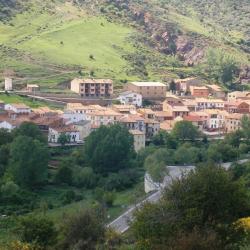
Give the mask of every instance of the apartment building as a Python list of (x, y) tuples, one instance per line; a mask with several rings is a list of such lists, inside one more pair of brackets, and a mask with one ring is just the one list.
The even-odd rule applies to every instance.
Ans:
[(127, 84), (125, 88), (129, 91), (133, 92), (138, 93), (143, 96), (142, 97), (142, 98), (147, 99), (157, 100), (162, 99), (166, 97), (166, 94), (167, 88), (165, 84), (158, 82), (132, 82), (128, 84)]
[(95, 98), (106, 97), (111, 97), (113, 94), (113, 84), (112, 80), (108, 79), (75, 79), (71, 81), (71, 90), (76, 93), (80, 95), (82, 96), (80, 97), (91, 97)]
[(203, 86), (190, 86), (190, 92), (192, 96), (197, 97), (208, 97), (209, 95), (209, 89), (207, 87)]
[(233, 113), (235, 114), (230, 114), (225, 117), (225, 129), (227, 133), (233, 132), (239, 130), (241, 127), (241, 120), (243, 116), (243, 114)]
[(196, 98), (195, 100), (197, 104), (196, 109), (196, 110), (213, 109), (224, 109), (225, 105), (225, 102), (223, 100), (219, 99), (200, 98)]

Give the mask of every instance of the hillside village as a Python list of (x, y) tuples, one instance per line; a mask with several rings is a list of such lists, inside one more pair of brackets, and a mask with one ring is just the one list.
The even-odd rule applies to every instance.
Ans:
[[(50, 144), (60, 144), (61, 138), (65, 136), (64, 144), (82, 144), (89, 134), (101, 126), (106, 125), (119, 123), (127, 127), (134, 138), (134, 145), (136, 152), (143, 148), (161, 129), (170, 133), (177, 121), (188, 121), (209, 137), (222, 137), (226, 134), (240, 129), (242, 116), (250, 114), (250, 92), (244, 91), (225, 92), (218, 84), (204, 85), (202, 80), (197, 78), (187, 78), (185, 79), (177, 79), (168, 86), (160, 82), (131, 82), (126, 84), (123, 91), (118, 93), (114, 93), (112, 80), (108, 79), (75, 79), (71, 81), (71, 90), (79, 95), (82, 100), (92, 100), (94, 104), (87, 105), (80, 102), (71, 103), (67, 103), (63, 110), (53, 110), (47, 107), (42, 107), (33, 109), (21, 103), (11, 104), (1, 102), (0, 107), (1, 111), (0, 116), (0, 127), (10, 131), (19, 126), (24, 122), (31, 122), (37, 125), (43, 133), (45, 133)], [(112, 98), (114, 104), (106, 105), (100, 105), (98, 101), (102, 98)], [(27, 85), (27, 92), (39, 91), (39, 85)], [(6, 90), (10, 89), (10, 80), (8, 78), (5, 84)]]

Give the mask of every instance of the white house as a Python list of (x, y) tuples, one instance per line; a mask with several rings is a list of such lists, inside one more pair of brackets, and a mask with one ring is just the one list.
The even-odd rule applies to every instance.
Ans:
[(5, 106), (5, 110), (8, 111), (13, 111), (14, 113), (21, 114), (27, 114), (31, 113), (31, 111), (30, 107), (29, 107), (24, 104), (20, 103), (21, 104), (6, 104)]
[(66, 121), (66, 124), (70, 124), (79, 122), (80, 121), (86, 120), (86, 114), (84, 113), (75, 112), (74, 110), (65, 110), (62, 116)]
[(141, 107), (142, 105), (142, 96), (141, 94), (130, 91), (126, 91), (122, 93), (121, 93), (117, 99), (119, 100), (121, 104), (127, 105), (130, 104), (134, 105), (138, 107)]
[(225, 102), (223, 100), (219, 99), (200, 98), (196, 98), (195, 100), (196, 104), (195, 110), (197, 111), (207, 109), (219, 109), (223, 110), (225, 106)]
[(0, 121), (0, 129), (5, 129), (9, 131), (12, 131), (16, 126), (13, 124), (7, 121)]
[(72, 126), (62, 126), (64, 127), (50, 128), (49, 127), (48, 142), (54, 143), (58, 143), (58, 140), (61, 135), (64, 134), (69, 137), (69, 143), (76, 143), (80, 141), (80, 133), (77, 129)]

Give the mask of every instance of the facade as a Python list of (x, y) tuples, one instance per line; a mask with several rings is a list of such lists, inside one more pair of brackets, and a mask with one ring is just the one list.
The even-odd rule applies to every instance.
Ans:
[(189, 121), (190, 122), (201, 131), (206, 128), (207, 122), (207, 120), (203, 118), (198, 117), (200, 116), (193, 115), (189, 115), (183, 118), (185, 121)]
[(5, 106), (5, 110), (7, 111), (11, 111), (17, 114), (27, 114), (31, 113), (31, 109), (27, 106), (25, 104), (21, 104), (21, 103), (19, 104), (6, 104)]
[(83, 120), (86, 120), (86, 114), (84, 113), (80, 113), (76, 112), (73, 110), (65, 110), (62, 116), (66, 121), (67, 124), (75, 123)]
[(226, 96), (225, 92), (223, 90), (220, 86), (215, 84), (210, 84), (212, 85), (207, 85), (208, 88), (210, 93), (213, 97), (218, 98), (224, 99)]
[(235, 132), (236, 131), (240, 129), (241, 129), (241, 120), (243, 116), (242, 114), (235, 113), (233, 114), (229, 114), (229, 115), (225, 117), (225, 129), (227, 133)]
[(225, 123), (225, 118), (228, 114), (228, 112), (215, 109), (208, 109), (203, 111), (208, 114), (207, 129), (210, 130), (220, 130), (222, 132), (224, 131)]
[(194, 86), (198, 86), (202, 84), (202, 80), (198, 78), (195, 78), (191, 77), (189, 78), (181, 79), (177, 79), (175, 80), (176, 86), (177, 91), (183, 92), (185, 93), (190, 91), (190, 87), (191, 85)]
[(237, 101), (237, 99), (245, 98), (246, 97), (250, 95), (250, 92), (239, 91), (236, 91), (228, 93), (227, 98), (228, 101)]
[(192, 96), (197, 97), (208, 97), (209, 95), (209, 89), (207, 87), (203, 86), (190, 86), (190, 92)]
[(119, 123), (120, 123), (127, 127), (127, 129), (132, 130), (138, 130), (145, 133), (146, 128), (145, 123), (145, 119), (142, 117), (138, 115), (134, 115), (130, 114), (132, 115), (126, 115), (120, 118)]
[(142, 98), (147, 99), (157, 100), (162, 99), (166, 97), (166, 92), (167, 88), (165, 84), (158, 82), (132, 82), (126, 85), (126, 90), (137, 93), (143, 96), (142, 97)]
[(32, 93), (33, 92), (39, 91), (40, 89), (40, 87), (38, 85), (34, 84), (27, 84), (26, 91), (27, 89), (27, 91)]
[(175, 118), (179, 116), (181, 117), (188, 116), (189, 112), (189, 109), (185, 106), (183, 105), (173, 106), (165, 102), (163, 104), (163, 111), (165, 111), (169, 113), (173, 118)]
[(120, 105), (113, 105), (112, 108), (113, 110), (122, 114), (136, 114), (136, 106), (129, 104), (125, 105), (127, 104), (122, 105), (124, 104)]
[(237, 112), (243, 114), (249, 114), (250, 112), (250, 101), (241, 101), (243, 102), (239, 102), (239, 104), (237, 106)]
[(111, 97), (113, 94), (113, 84), (112, 80), (108, 79), (75, 79), (71, 81), (71, 90), (76, 93), (80, 95), (82, 97), (91, 97), (96, 98), (107, 97)]
[(197, 105), (195, 109), (197, 111), (207, 109), (219, 109), (223, 110), (225, 106), (225, 102), (223, 100), (219, 99), (202, 98), (196, 98), (195, 100)]
[(91, 125), (96, 128), (97, 128), (103, 125), (108, 125), (117, 123), (119, 120), (123, 115), (120, 113), (116, 112), (111, 109), (105, 109), (107, 110), (99, 111), (94, 111), (90, 113), (87, 114), (86, 119), (91, 121)]
[(142, 149), (145, 148), (145, 141), (146, 143), (145, 133), (142, 132), (138, 130), (130, 130), (129, 132), (133, 135), (134, 141), (134, 148), (136, 152), (137, 152)]
[(159, 134), (160, 128), (160, 122), (156, 121), (152, 119), (146, 119), (145, 122), (146, 138), (149, 139), (156, 135), (158, 132)]
[(133, 105), (137, 107), (141, 107), (142, 105), (142, 95), (138, 93), (130, 91), (126, 91), (122, 93), (121, 93), (118, 98), (118, 100), (119, 100), (121, 104), (128, 105)]
[(84, 121), (80, 121), (73, 124), (74, 128), (78, 131), (79, 131), (80, 135), (80, 141), (83, 141), (90, 135), (91, 131), (91, 122), (86, 120)]
[(62, 134), (65, 134), (69, 139), (69, 143), (75, 143), (80, 142), (80, 133), (78, 130), (71, 126), (63, 126), (61, 127), (49, 128), (48, 141), (48, 142), (53, 143), (58, 143), (58, 140)]

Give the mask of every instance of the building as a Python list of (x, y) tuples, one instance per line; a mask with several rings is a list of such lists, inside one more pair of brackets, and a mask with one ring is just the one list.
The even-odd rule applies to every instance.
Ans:
[(49, 130), (48, 138), (48, 142), (53, 143), (58, 143), (58, 141), (61, 135), (64, 134), (68, 137), (69, 143), (75, 143), (80, 142), (80, 132), (72, 126), (62, 126), (58, 127), (50, 127)]
[(136, 107), (134, 105), (128, 104), (126, 105), (113, 105), (112, 108), (113, 110), (122, 114), (136, 114)]
[(69, 124), (78, 122), (84, 120), (86, 120), (86, 114), (84, 113), (75, 112), (74, 110), (65, 110), (62, 116), (66, 121), (66, 124)]
[(179, 79), (174, 80), (176, 85), (176, 90), (180, 92), (184, 92), (185, 93), (190, 92), (190, 86), (200, 86), (202, 84), (202, 80), (198, 78), (190, 77), (191, 78)]
[(237, 106), (237, 112), (243, 114), (249, 114), (250, 112), (250, 101), (241, 101), (237, 102), (239, 103)]
[(27, 89), (27, 91), (32, 93), (40, 90), (40, 87), (38, 85), (34, 84), (27, 84), (26, 91)]
[(11, 111), (17, 114), (29, 114), (31, 111), (31, 109), (27, 106), (25, 104), (19, 103), (17, 104), (6, 104), (5, 106), (5, 110), (7, 111)]
[(126, 91), (122, 93), (121, 93), (117, 99), (119, 100), (121, 104), (128, 105), (133, 105), (137, 107), (141, 107), (142, 105), (142, 95), (138, 93), (130, 91)]
[(80, 95), (82, 97), (91, 97), (95, 98), (106, 97), (111, 97), (113, 94), (113, 84), (112, 80), (108, 79), (75, 79), (71, 81), (71, 90), (76, 93)]
[(206, 128), (207, 120), (198, 116), (199, 115), (189, 115), (183, 118), (184, 121), (188, 121), (190, 122), (201, 131)]
[(5, 78), (5, 91), (12, 91), (13, 90), (13, 86), (12, 79), (10, 78)]
[(150, 139), (157, 134), (160, 130), (160, 122), (157, 121), (152, 119), (145, 119), (145, 126), (146, 138), (149, 139)]
[(211, 95), (216, 98), (224, 99), (226, 96), (225, 92), (223, 90), (220, 86), (215, 84), (210, 84), (212, 85), (207, 85), (208, 88)]
[(155, 114), (155, 120), (161, 123), (162, 122), (168, 120), (173, 120), (173, 117), (171, 112), (163, 111), (156, 111)]
[(93, 125), (93, 127), (97, 128), (103, 125), (108, 125), (117, 123), (123, 115), (120, 113), (113, 111), (115, 110), (109, 109), (105, 109), (107, 110), (98, 111), (94, 111), (90, 113), (87, 114), (86, 119), (91, 121), (91, 125)]
[(225, 117), (225, 131), (228, 133), (230, 133), (238, 130), (241, 129), (241, 120), (243, 116), (243, 114), (233, 113), (234, 114), (230, 114)]
[(131, 115), (126, 115), (121, 117), (119, 121), (119, 123), (120, 123), (127, 127), (127, 129), (132, 130), (138, 130), (145, 133), (146, 128), (145, 123), (145, 119), (142, 117), (138, 115), (129, 114)]
[(91, 121), (89, 121), (85, 120), (84, 122), (83, 120), (78, 122), (77, 122), (73, 124), (74, 128), (78, 131), (79, 131), (80, 135), (80, 141), (83, 141), (90, 135), (91, 131)]
[(197, 97), (208, 97), (209, 95), (209, 89), (207, 87), (203, 86), (190, 86), (190, 92), (192, 96)]
[(237, 99), (246, 98), (244, 97), (250, 96), (250, 92), (240, 91), (236, 91), (228, 93), (227, 98), (228, 101), (237, 101)]
[(163, 111), (169, 112), (168, 113), (174, 118), (179, 117), (177, 116), (183, 117), (188, 115), (189, 114), (189, 110), (186, 106), (182, 105), (171, 105), (166, 102), (164, 102), (163, 105)]
[(0, 100), (0, 110), (4, 110), (5, 106), (5, 103), (4, 102)]
[(132, 82), (126, 85), (126, 90), (137, 93), (143, 96), (142, 97), (142, 98), (147, 99), (157, 100), (162, 99), (166, 97), (166, 92), (167, 88), (165, 84), (158, 82)]
[(219, 109), (223, 110), (225, 106), (225, 102), (223, 100), (219, 99), (202, 98), (196, 98), (195, 100), (197, 105), (195, 110), (197, 111), (207, 109)]
[(66, 110), (71, 110), (75, 112), (76, 113), (85, 114), (90, 113), (96, 111), (100, 111), (105, 110), (107, 109), (99, 105), (84, 105), (81, 103), (68, 103), (66, 107)]
[(218, 130), (222, 132), (224, 131), (225, 127), (225, 118), (228, 114), (228, 112), (219, 110), (217, 109), (208, 109), (203, 111), (208, 114), (207, 129), (213, 131)]
[(129, 130), (130, 134), (132, 134), (134, 139), (134, 148), (136, 152), (140, 151), (141, 149), (145, 148), (145, 144), (146, 140), (145, 133), (144, 133), (139, 130)]

